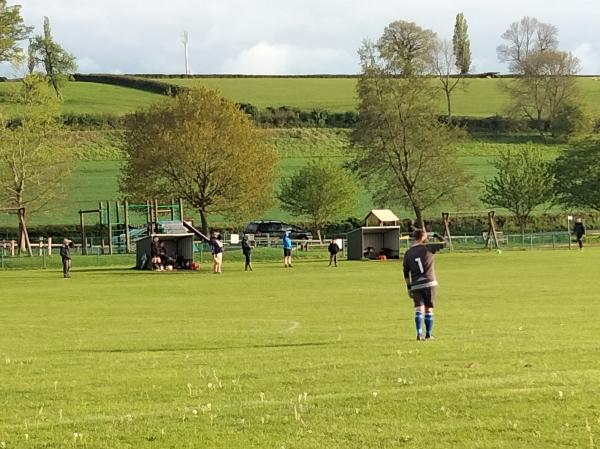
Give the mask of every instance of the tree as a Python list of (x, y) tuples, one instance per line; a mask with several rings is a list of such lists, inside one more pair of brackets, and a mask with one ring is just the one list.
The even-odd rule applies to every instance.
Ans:
[(470, 42), (468, 34), (468, 28), (466, 20), (462, 12), (458, 14), (457, 13), (452, 43), (453, 45), (453, 53), (455, 60), (455, 64), (460, 74), (463, 75), (469, 73), (471, 64), (471, 57)]
[(308, 217), (312, 222), (320, 241), (322, 240), (321, 231), (326, 224), (351, 215), (357, 201), (357, 189), (351, 174), (344, 169), (319, 159), (312, 161), (288, 178), (283, 180), (278, 197), (281, 202), (283, 209), (295, 215)]
[(593, 137), (588, 137), (575, 143), (572, 148), (565, 150), (556, 160), (553, 165), (553, 171), (555, 180), (554, 189), (557, 202), (567, 207), (580, 208), (590, 208), (600, 212), (600, 139)]
[[(25, 209), (28, 215), (45, 210), (50, 201), (61, 197), (64, 193), (65, 184), (73, 167), (73, 158), (68, 136), (60, 121), (56, 101), (48, 101), (48, 96), (44, 97), (42, 86), (47, 86), (46, 81), (39, 78), (25, 79), (29, 86), (27, 96), (21, 96), (21, 102), (28, 105), (27, 112), (18, 126), (9, 126), (5, 123), (0, 123), (0, 203), (7, 207), (18, 209), (19, 228), (22, 232), (26, 222)], [(21, 251), (25, 249), (25, 241), (20, 238), (19, 246)], [(43, 83), (36, 88), (30, 87), (36, 83)], [(25, 233), (19, 232), (21, 237)]]
[(484, 190), (481, 201), (492, 207), (499, 207), (507, 209), (514, 215), (522, 233), (523, 233), (534, 209), (550, 201), (553, 196), (553, 178), (550, 163), (545, 160), (540, 151), (530, 146), (524, 146), (516, 152), (510, 151), (501, 152), (492, 165), (497, 171), (496, 176), (483, 182)]
[(376, 200), (382, 204), (399, 204), (413, 209), (419, 226), (423, 226), (423, 212), (440, 201), (456, 199), (469, 180), (458, 161), (455, 144), (460, 136), (458, 131), (439, 121), (437, 111), (437, 91), (426, 77), (420, 76), (397, 77), (395, 66), (389, 62), (397, 57), (381, 51), (367, 41), (360, 50), (362, 73), (357, 84), (359, 102), (357, 123), (351, 134), (351, 140), (354, 150), (350, 167), (373, 192)]
[(429, 73), (431, 67), (436, 41), (436, 35), (433, 31), (419, 27), (418, 25), (412, 22), (400, 21), (396, 21), (389, 24), (385, 29), (383, 34), (377, 44), (377, 48), (382, 57), (386, 60), (392, 70), (397, 74), (407, 76)]
[(501, 36), (505, 43), (498, 46), (497, 51), (498, 57), (501, 62), (508, 62), (511, 73), (522, 74), (526, 73), (526, 66), (525, 62), (531, 53), (538, 53), (550, 50), (556, 50), (558, 47), (558, 28), (553, 25), (541, 22), (535, 18), (525, 16), (518, 22), (512, 23), (508, 29)]
[(20, 5), (8, 6), (6, 0), (0, 0), (0, 62), (12, 61), (22, 55), (22, 49), (18, 46), (18, 42), (25, 40), (31, 32), (32, 28), (25, 25), (21, 16)]
[(446, 99), (448, 123), (451, 123), (452, 117), (452, 110), (451, 97), (454, 90), (459, 86), (463, 80), (463, 76), (457, 69), (457, 61), (451, 43), (446, 40), (438, 40), (436, 45), (435, 56), (433, 61), (433, 65), (436, 77), (440, 81), (442, 90)]
[(39, 65), (43, 66), (47, 77), (53, 87), (58, 98), (62, 100), (62, 95), (60, 87), (61, 80), (75, 71), (77, 67), (75, 57), (62, 48), (53, 38), (48, 17), (44, 17), (44, 31), (43, 35), (38, 35), (33, 38), (30, 43), (28, 64), (31, 72)]
[(532, 121), (541, 137), (545, 138), (547, 125), (552, 129), (559, 113), (568, 105), (574, 106), (582, 103), (575, 75), (579, 70), (579, 60), (569, 53), (549, 49), (544, 51), (534, 51), (521, 61), (523, 75), (511, 82), (507, 87), (511, 98), (510, 115), (526, 118)]
[(277, 161), (275, 152), (267, 143), (265, 132), (257, 129), (236, 103), (222, 98), (218, 92), (200, 87), (167, 99), (163, 102), (129, 116), (125, 125), (125, 150), (129, 158), (123, 169), (120, 189), (125, 195), (133, 199), (163, 198), (182, 197), (199, 212), (203, 232), (208, 233), (208, 218), (213, 213), (240, 220), (259, 215), (270, 205)]

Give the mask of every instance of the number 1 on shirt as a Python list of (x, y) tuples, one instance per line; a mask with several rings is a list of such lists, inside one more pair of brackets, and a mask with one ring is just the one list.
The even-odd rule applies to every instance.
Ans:
[(421, 273), (422, 274), (424, 273), (424, 269), (422, 263), (421, 258), (416, 258), (415, 261), (418, 265)]

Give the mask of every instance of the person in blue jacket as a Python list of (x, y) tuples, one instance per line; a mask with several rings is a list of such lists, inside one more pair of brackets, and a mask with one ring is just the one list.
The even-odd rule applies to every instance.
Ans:
[(284, 266), (285, 268), (289, 267), (292, 268), (292, 251), (293, 245), (292, 240), (290, 236), (290, 232), (289, 230), (284, 233), (282, 240), (283, 241), (284, 257)]

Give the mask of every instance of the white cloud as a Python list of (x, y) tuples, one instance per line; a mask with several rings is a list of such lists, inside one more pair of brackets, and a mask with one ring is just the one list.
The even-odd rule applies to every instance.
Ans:
[(184, 70), (181, 35), (185, 29), (190, 33), (190, 56), (194, 73), (214, 73), (235, 71), (271, 73), (353, 73), (357, 71), (357, 49), (364, 38), (377, 38), (389, 22), (399, 19), (413, 21), (436, 32), (442, 37), (451, 37), (456, 12), (462, 11), (468, 20), (474, 61), (479, 71), (502, 71), (506, 68), (497, 62), (495, 49), (500, 40), (500, 34), (514, 21), (525, 15), (532, 15), (560, 27), (561, 48), (580, 53), (586, 73), (600, 72), (597, 60), (600, 47), (600, 35), (596, 32), (600, 17), (600, 3), (596, 0), (539, 0), (491, 2), (478, 0), (422, 0), (415, 2), (392, 0), (306, 0), (300, 1), (258, 0), (92, 0), (19, 0), (26, 21), (40, 30), (44, 14), (49, 16), (56, 39), (68, 50), (80, 58), (81, 69), (108, 72), (161, 72), (180, 73)]

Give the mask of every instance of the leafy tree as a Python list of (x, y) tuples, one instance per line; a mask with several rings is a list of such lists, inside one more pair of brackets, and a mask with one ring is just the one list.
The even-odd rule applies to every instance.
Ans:
[(436, 43), (436, 35), (433, 31), (419, 27), (418, 25), (412, 22), (400, 21), (396, 21), (389, 24), (385, 29), (383, 34), (377, 44), (377, 48), (382, 57), (391, 65), (396, 73), (405, 76), (409, 76), (428, 73), (430, 71)]
[(331, 222), (351, 215), (357, 201), (357, 189), (351, 174), (344, 169), (319, 159), (310, 162), (290, 177), (283, 180), (278, 198), (281, 202), (283, 209), (295, 215), (308, 217), (312, 222), (317, 233), (319, 240), (322, 240), (321, 232), (324, 226)]
[(457, 14), (452, 42), (453, 46), (453, 54), (455, 58), (455, 64), (460, 74), (464, 75), (470, 72), (471, 60), (470, 40), (468, 34), (468, 27), (466, 19), (464, 17), (463, 13)]
[(354, 150), (350, 167), (373, 192), (376, 200), (381, 204), (400, 204), (413, 209), (419, 226), (423, 226), (423, 212), (440, 201), (457, 199), (469, 180), (459, 162), (455, 144), (460, 136), (458, 131), (439, 121), (437, 105), (437, 90), (425, 76), (397, 76), (399, 68), (390, 63), (398, 58), (394, 55), (381, 51), (367, 41), (360, 50), (362, 73), (357, 84), (359, 102), (357, 123), (350, 136)]
[(555, 179), (555, 191), (557, 202), (567, 207), (580, 208), (590, 208), (600, 212), (600, 142), (598, 138), (587, 137), (575, 143), (572, 148), (567, 149), (558, 157), (553, 165), (553, 171)]
[(518, 22), (514, 22), (510, 26), (501, 36), (505, 43), (498, 46), (497, 51), (498, 57), (501, 62), (508, 62), (511, 73), (520, 74), (524, 74), (527, 70), (527, 65), (526, 61), (532, 53), (536, 53), (545, 52), (549, 50), (557, 50), (558, 46), (558, 28), (553, 25), (541, 22), (536, 18), (525, 16)]
[[(59, 111), (55, 98), (44, 95), (44, 87), (48, 85), (44, 79), (34, 77), (25, 79), (24, 83), (28, 83), (27, 95), (21, 96), (21, 101), (29, 106), (20, 126), (9, 126), (5, 123), (0, 123), (0, 203), (8, 207), (23, 209), (27, 211), (28, 216), (46, 209), (49, 202), (64, 195), (64, 189), (74, 162), (68, 136), (59, 119)], [(25, 228), (26, 218), (23, 211), (19, 211), (17, 215), (21, 231)], [(20, 249), (25, 250), (25, 241), (20, 237)]]
[(516, 152), (510, 151), (501, 152), (493, 163), (497, 173), (495, 177), (483, 182), (484, 192), (480, 200), (491, 207), (499, 207), (507, 209), (514, 215), (522, 233), (523, 233), (534, 209), (550, 201), (553, 196), (553, 176), (550, 165), (543, 157), (540, 151), (530, 146), (525, 146)]
[(579, 60), (569, 53), (549, 49), (542, 51), (532, 51), (520, 62), (524, 74), (511, 82), (508, 86), (511, 102), (509, 113), (514, 116), (524, 117), (532, 121), (541, 137), (545, 139), (547, 123), (553, 130), (558, 114), (568, 105), (574, 106), (582, 103), (575, 75), (579, 70)]
[(62, 48), (53, 38), (48, 17), (44, 17), (44, 31), (43, 35), (38, 35), (33, 38), (30, 43), (29, 54), (29, 68), (32, 73), (37, 65), (42, 65), (49, 80), (55, 91), (58, 98), (62, 100), (62, 95), (60, 86), (61, 80), (75, 71), (77, 67), (75, 57)]
[(125, 128), (125, 150), (129, 158), (124, 167), (120, 187), (122, 192), (133, 199), (182, 197), (199, 212), (203, 231), (208, 233), (208, 217), (212, 214), (218, 214), (239, 220), (250, 218), (261, 214), (270, 204), (277, 160), (275, 152), (267, 143), (265, 132), (256, 129), (248, 117), (236, 103), (222, 98), (218, 92), (200, 87), (171, 98), (128, 117)]
[(21, 56), (22, 51), (17, 42), (27, 39), (32, 28), (25, 25), (21, 16), (20, 5), (8, 6), (6, 0), (0, 0), (0, 62), (4, 62), (11, 61)]
[(452, 117), (452, 105), (451, 100), (452, 94), (456, 88), (462, 85), (463, 77), (461, 73), (456, 69), (457, 65), (457, 61), (450, 42), (446, 40), (438, 40), (436, 47), (433, 65), (436, 78), (440, 81), (442, 90), (446, 99), (448, 123), (451, 123)]

